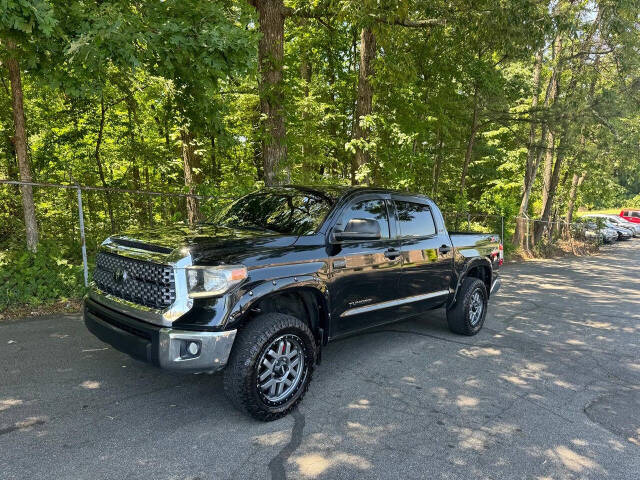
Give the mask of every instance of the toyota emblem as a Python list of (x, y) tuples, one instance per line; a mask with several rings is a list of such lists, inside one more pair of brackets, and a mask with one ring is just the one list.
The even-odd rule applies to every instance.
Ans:
[(113, 274), (114, 280), (117, 283), (121, 283), (125, 281), (128, 277), (128, 273), (124, 270), (119, 268), (115, 270)]

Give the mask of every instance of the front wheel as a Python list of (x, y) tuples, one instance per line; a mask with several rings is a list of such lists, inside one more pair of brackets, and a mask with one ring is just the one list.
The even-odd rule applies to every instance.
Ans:
[(224, 385), (227, 396), (236, 407), (263, 421), (275, 420), (287, 414), (302, 398), (308, 388), (315, 360), (315, 341), (312, 333), (305, 323), (292, 316), (276, 313), (269, 313), (255, 317), (239, 331), (224, 374)]
[(483, 281), (474, 277), (469, 277), (464, 279), (457, 296), (456, 302), (451, 308), (447, 310), (447, 319), (450, 330), (455, 333), (471, 336), (477, 334), (481, 329), (485, 320), (488, 303), (488, 297), (486, 287)]

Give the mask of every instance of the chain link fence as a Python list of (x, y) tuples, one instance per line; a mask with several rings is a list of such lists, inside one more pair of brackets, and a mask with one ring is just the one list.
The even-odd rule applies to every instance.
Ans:
[[(187, 199), (192, 198), (197, 201), (201, 219), (210, 218), (228, 205), (234, 199), (187, 194), (39, 183), (35, 182), (27, 184), (15, 181), (0, 180), (0, 314), (8, 309), (24, 306), (30, 307), (77, 301), (84, 295), (89, 283), (96, 253), (102, 241), (111, 234), (128, 230), (187, 224)], [(474, 231), (500, 234), (506, 246), (513, 251), (512, 240), (526, 252), (539, 255), (551, 255), (556, 248), (577, 253), (596, 248), (602, 241), (599, 236), (590, 234), (583, 223), (568, 224), (561, 220), (545, 222), (524, 217), (513, 217), (465, 212), (443, 212), (448, 230), (452, 232)], [(39, 242), (37, 253), (27, 252), (20, 189), (22, 185), (32, 186), (38, 221)]]
[[(111, 234), (133, 228), (140, 229), (187, 224), (187, 198), (196, 199), (202, 220), (213, 216), (234, 199), (187, 194), (93, 187), (0, 180), (0, 312), (17, 307), (38, 307), (58, 303), (73, 302), (83, 297), (90, 281), (95, 255), (101, 242)], [(37, 252), (32, 253), (26, 250), (26, 231), (22, 215), (21, 188), (24, 184), (31, 187), (35, 204), (39, 239)]]

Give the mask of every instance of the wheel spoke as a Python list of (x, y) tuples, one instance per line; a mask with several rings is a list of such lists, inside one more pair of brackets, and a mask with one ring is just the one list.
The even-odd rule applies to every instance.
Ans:
[(272, 370), (266, 369), (259, 377), (259, 381), (261, 382), (263, 381), (272, 374)]
[(290, 365), (289, 365), (291, 369), (295, 368), (299, 363), (300, 358), (298, 357), (296, 358), (290, 362)]
[(270, 389), (269, 394), (272, 398), (275, 394), (276, 396), (276, 389), (278, 385), (274, 379)]
[(279, 355), (272, 349), (271, 349), (267, 352), (266, 356), (267, 355), (273, 358), (275, 358)]
[(290, 360), (298, 355), (298, 350), (294, 348), (291, 352), (287, 354), (287, 358)]
[(275, 379), (271, 379), (269, 380), (260, 386), (263, 390), (266, 390), (273, 386), (276, 382)]
[(287, 377), (287, 378), (284, 379), (283, 382), (287, 387), (291, 386), (293, 382), (293, 380)]
[(262, 363), (262, 365), (266, 367), (269, 371), (272, 371), (273, 369), (273, 364), (270, 362), (265, 358)]

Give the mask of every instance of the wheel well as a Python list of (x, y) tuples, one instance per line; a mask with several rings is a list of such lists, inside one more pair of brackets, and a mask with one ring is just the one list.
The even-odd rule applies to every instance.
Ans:
[[(277, 312), (293, 316), (306, 323), (314, 334), (323, 344), (326, 343), (328, 333), (328, 313), (325, 300), (321, 293), (310, 288), (302, 288), (291, 291), (277, 292), (266, 296), (261, 299), (251, 308), (252, 316), (265, 313)], [(324, 338), (319, 338), (322, 332)]]
[(480, 265), (472, 268), (467, 272), (466, 277), (470, 277), (477, 278), (481, 279), (484, 283), (486, 287), (487, 293), (488, 294), (490, 293), (491, 285), (491, 271), (489, 267), (484, 265)]

